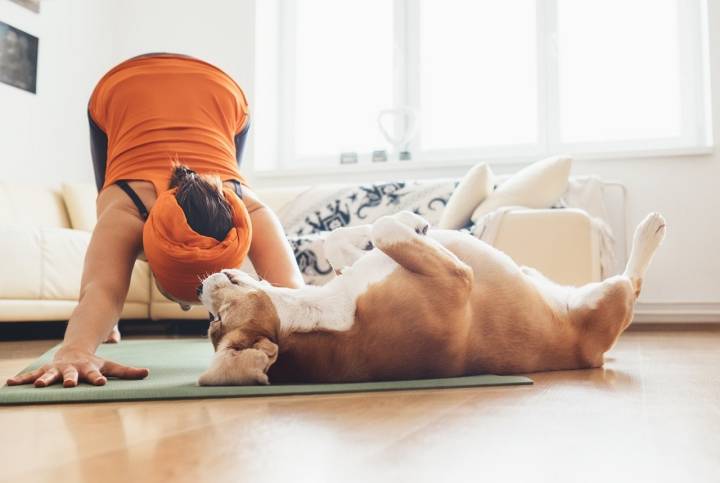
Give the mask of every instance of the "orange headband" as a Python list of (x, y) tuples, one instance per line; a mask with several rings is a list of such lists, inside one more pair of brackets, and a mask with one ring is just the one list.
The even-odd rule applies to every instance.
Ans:
[(192, 302), (197, 300), (196, 289), (204, 277), (226, 268), (239, 268), (248, 252), (252, 235), (250, 218), (244, 203), (232, 190), (224, 188), (223, 193), (231, 208), (234, 227), (230, 229), (223, 242), (197, 233), (188, 225), (184, 212), (177, 202), (175, 195), (177, 189), (172, 189), (160, 194), (150, 212), (143, 230), (143, 241), (144, 251), (156, 280), (163, 289), (180, 301)]

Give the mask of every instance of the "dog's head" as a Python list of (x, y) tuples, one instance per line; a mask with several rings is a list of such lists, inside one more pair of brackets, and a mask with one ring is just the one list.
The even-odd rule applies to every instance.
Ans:
[(211, 321), (208, 334), (216, 351), (211, 367), (197, 380), (200, 385), (235, 385), (268, 384), (267, 370), (276, 360), (278, 355), (277, 336), (279, 328), (279, 319), (271, 300), (262, 289), (262, 284), (240, 270), (224, 270), (205, 279), (198, 289), (198, 294), (201, 301), (211, 314)]

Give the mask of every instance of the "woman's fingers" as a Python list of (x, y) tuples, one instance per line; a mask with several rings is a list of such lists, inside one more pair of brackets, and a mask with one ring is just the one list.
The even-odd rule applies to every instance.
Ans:
[(102, 386), (107, 383), (107, 378), (98, 371), (94, 369), (87, 374), (86, 378), (88, 382), (94, 385)]
[(86, 381), (91, 384), (100, 386), (106, 384), (107, 379), (97, 368), (94, 364), (85, 363), (78, 365), (79, 375), (80, 373), (80, 378)]
[(107, 377), (115, 377), (123, 379), (142, 379), (148, 376), (149, 370), (145, 368), (139, 368), (126, 366), (110, 361), (99, 360), (103, 363), (99, 370), (96, 363), (85, 362), (80, 364), (74, 363), (70, 364), (64, 363), (52, 366), (47, 365), (33, 371), (15, 376), (7, 379), (8, 386), (34, 383), (35, 386), (40, 388), (49, 386), (57, 382), (62, 381), (64, 387), (69, 388), (77, 386), (80, 380), (86, 381), (91, 384), (99, 386), (107, 384)]
[(8, 378), (6, 382), (8, 386), (19, 385), (32, 383), (46, 371), (47, 367), (43, 367), (33, 371)]
[(62, 372), (63, 380), (63, 386), (67, 388), (73, 387), (77, 386), (78, 382), (78, 371), (74, 366), (70, 366), (65, 368)]
[(137, 368), (123, 365), (110, 361), (105, 361), (101, 369), (102, 373), (107, 376), (115, 377), (123, 379), (142, 379), (148, 376), (149, 370), (145, 368)]
[(35, 387), (46, 387), (60, 380), (61, 374), (59, 370), (55, 367), (50, 367), (43, 375), (36, 379), (34, 383)]

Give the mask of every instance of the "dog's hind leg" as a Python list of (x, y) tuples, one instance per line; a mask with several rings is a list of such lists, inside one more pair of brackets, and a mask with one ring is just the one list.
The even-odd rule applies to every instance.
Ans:
[(661, 215), (654, 213), (647, 216), (636, 229), (631, 252), (625, 272), (598, 283), (594, 283), (572, 289), (568, 298), (567, 307), (571, 318), (577, 326), (582, 336), (582, 351), (592, 366), (602, 365), (602, 354), (609, 349), (632, 321), (635, 302), (640, 293), (643, 278), (653, 256), (665, 236), (665, 222)]
[(650, 213), (638, 226), (635, 232), (631, 251), (625, 271), (623, 275), (629, 279), (633, 285), (636, 298), (640, 294), (643, 278), (655, 252), (664, 238), (666, 230), (666, 224), (664, 219), (659, 213)]
[(624, 273), (607, 279), (599, 283), (594, 283), (573, 289), (569, 298), (568, 306), (571, 308), (576, 307), (585, 307), (594, 309), (606, 298), (606, 294), (613, 291), (615, 286), (621, 286), (632, 291), (632, 303), (639, 295), (641, 290), (643, 278), (654, 254), (664, 237), (666, 229), (665, 221), (662, 216), (656, 213), (651, 213), (637, 227), (634, 236), (631, 252)]

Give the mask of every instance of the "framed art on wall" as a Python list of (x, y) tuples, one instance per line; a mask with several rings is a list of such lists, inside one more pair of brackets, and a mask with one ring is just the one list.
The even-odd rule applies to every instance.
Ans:
[(0, 21), (0, 81), (36, 94), (38, 49), (39, 39), (34, 36), (5, 23)]
[(36, 13), (39, 13), (40, 9), (40, 0), (10, 0), (15, 3), (20, 5)]

